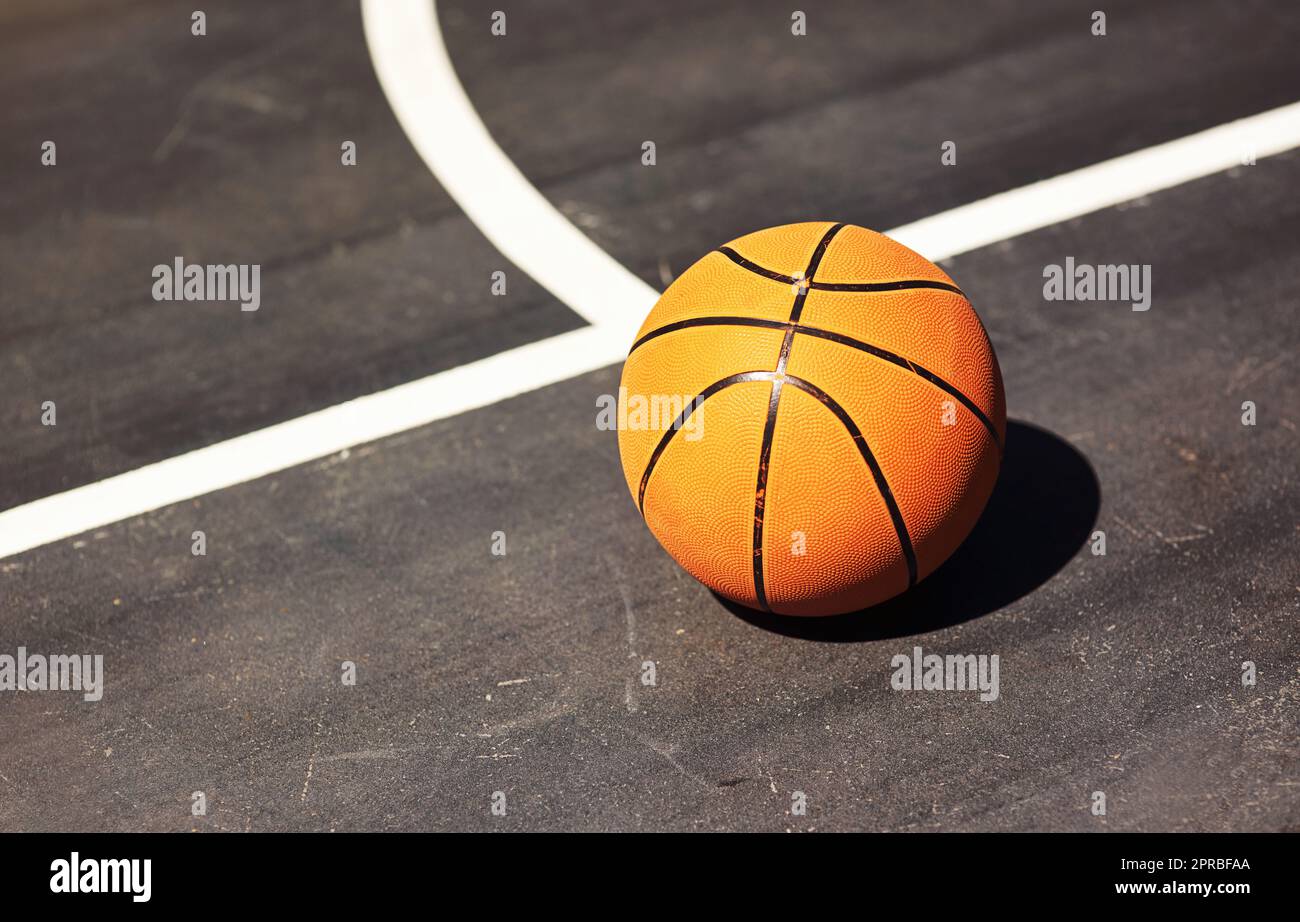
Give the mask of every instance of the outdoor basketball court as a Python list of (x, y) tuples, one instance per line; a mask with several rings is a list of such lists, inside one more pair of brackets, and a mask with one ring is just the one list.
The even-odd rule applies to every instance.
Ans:
[[(1297, 424), (1300, 279), (1300, 8), (1279, 2), (1110, 3), (1104, 37), (1092, 34), (1092, 4), (806, 4), (807, 35), (792, 36), (789, 3), (432, 3), (398, 0), (211, 4), (203, 37), (191, 34), (193, 4), (10, 1), (0, 13), (0, 434), (0, 654), (103, 654), (103, 698), (67, 691), (0, 693), (0, 830), (1279, 830), (1300, 828)], [(893, 233), (957, 279), (988, 329), (1005, 381), (1009, 425), (1001, 480), (973, 536), (937, 574), (881, 608), (832, 620), (790, 620), (729, 605), (681, 571), (645, 528), (622, 477), (616, 433), (596, 428), (597, 399), (617, 392), (621, 360), (657, 294), (704, 253), (750, 230), (801, 220), (837, 220)], [(1000, 696), (894, 692), (892, 658), (927, 652), (999, 655)], [(260, 265), (260, 305), (154, 300), (152, 269), (174, 261)], [(1150, 266), (1151, 305), (1044, 299), (1044, 268), (1065, 262)]]

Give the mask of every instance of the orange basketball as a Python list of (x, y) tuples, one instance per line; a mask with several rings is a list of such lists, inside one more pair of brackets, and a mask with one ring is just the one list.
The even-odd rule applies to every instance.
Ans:
[(709, 588), (743, 605), (789, 615), (830, 615), (867, 607), (899, 594), (937, 568), (970, 533), (996, 481), (1005, 431), (1005, 405), (1000, 371), (990, 342), (967, 297), (938, 266), (888, 237), (856, 226), (818, 222), (781, 226), (745, 235), (700, 259), (668, 288), (644, 322), (624, 366), (619, 406), (619, 444), (625, 478), (649, 529), (677, 562)]

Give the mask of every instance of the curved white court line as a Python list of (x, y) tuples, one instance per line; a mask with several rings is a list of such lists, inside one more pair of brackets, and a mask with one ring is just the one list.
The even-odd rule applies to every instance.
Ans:
[(379, 81), (398, 120), (417, 152), (445, 189), (495, 247), (514, 264), (591, 324), (623, 323), (631, 336), (660, 294), (605, 253), (546, 200), (494, 142), (461, 85), (448, 54), (431, 0), (362, 0), (362, 14), (366, 39)]
[[(446, 55), (430, 0), (362, 0), (367, 40), (386, 95), (416, 147), (451, 195), (502, 252), (594, 325), (553, 337), (68, 491), (0, 512), (0, 559), (326, 456), (347, 448), (525, 393), (621, 361), (641, 320), (658, 295), (575, 229), (533, 188), (495, 145), (470, 106)], [(887, 232), (932, 259), (946, 258), (1235, 166), (1246, 147), (1263, 157), (1300, 146), (1300, 102), (968, 204)]]

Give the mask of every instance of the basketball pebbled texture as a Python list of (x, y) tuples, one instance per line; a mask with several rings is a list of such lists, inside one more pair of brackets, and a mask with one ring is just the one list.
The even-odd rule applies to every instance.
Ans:
[(970, 533), (994, 486), (1005, 436), (1005, 405), (1000, 372), (991, 344), (971, 304), (942, 270), (915, 252), (876, 232), (849, 225), (815, 222), (771, 228), (740, 237), (700, 259), (668, 288), (642, 325), (622, 371), (620, 420), (636, 398), (697, 398), (670, 424), (619, 426), (620, 454), (628, 486), (652, 533), (681, 566), (714, 591), (746, 606), (792, 615), (829, 615), (862, 609), (895, 596), (935, 570)]

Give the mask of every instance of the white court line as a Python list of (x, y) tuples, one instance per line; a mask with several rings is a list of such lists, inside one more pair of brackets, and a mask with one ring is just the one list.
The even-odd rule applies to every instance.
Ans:
[(633, 334), (660, 294), (613, 259), (573, 225), (534, 188), (490, 136), (455, 74), (430, 0), (362, 0), (362, 13), (366, 40), (379, 81), (402, 128), (434, 176), (492, 244), (515, 265), (591, 324), (622, 321)]
[(21, 552), (211, 492), (243, 483), (362, 444), (477, 408), (612, 364), (626, 354), (628, 337), (603, 327), (590, 326), (525, 345), (397, 387), (359, 398), (36, 501), (0, 513), (0, 559)]
[[(362, 0), (367, 37), (385, 93), (421, 153), (451, 194), (499, 249), (559, 298), (593, 321), (593, 326), (543, 340), (107, 479), (0, 512), (0, 558), (8, 556), (320, 458), (347, 448), (515, 396), (621, 361), (656, 294), (578, 232), (533, 189), (495, 146), (471, 108), (472, 126), (465, 123), (467, 101), (448, 59), (428, 0)], [(1259, 158), (1300, 146), (1300, 102), (953, 209), (888, 232), (932, 259), (946, 258), (1234, 166), (1248, 144)], [(485, 184), (477, 158), (501, 180), (501, 163), (514, 178)], [(455, 154), (444, 153), (467, 139), (468, 146)]]
[(1300, 146), (1300, 102), (1241, 119), (988, 198), (885, 232), (933, 261), (943, 259), (1241, 165), (1242, 156), (1248, 149), (1259, 159)]

